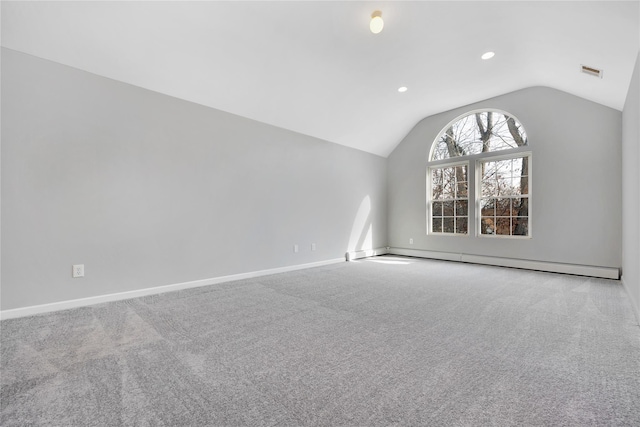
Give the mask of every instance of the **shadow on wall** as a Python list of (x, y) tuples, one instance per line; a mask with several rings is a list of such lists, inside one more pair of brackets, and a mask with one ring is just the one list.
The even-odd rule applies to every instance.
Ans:
[(369, 249), (373, 249), (373, 234), (371, 218), (371, 200), (368, 194), (361, 203), (357, 212), (352, 228), (347, 251), (350, 251), (348, 252)]

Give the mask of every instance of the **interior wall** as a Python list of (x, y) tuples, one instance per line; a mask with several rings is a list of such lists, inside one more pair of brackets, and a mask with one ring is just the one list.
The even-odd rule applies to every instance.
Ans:
[[(622, 116), (621, 112), (554, 89), (543, 87), (532, 87), (425, 118), (414, 127), (388, 158), (389, 247), (424, 250), (614, 268), (621, 267), (621, 124)], [(506, 111), (515, 116), (526, 129), (532, 158), (531, 209), (531, 223), (532, 237), (527, 239), (479, 237), (475, 236), (427, 235), (426, 200), (426, 184), (427, 162), (430, 147), (441, 130), (451, 121), (469, 111), (490, 108)]]
[(622, 136), (623, 144), (622, 149), (623, 169), (622, 189), (624, 196), (622, 202), (623, 219), (622, 250), (623, 257), (622, 262), (622, 280), (629, 293), (637, 316), (640, 322), (640, 193), (640, 94), (640, 54), (639, 52), (636, 62), (631, 82), (624, 107), (622, 119)]
[[(342, 258), (346, 251), (386, 246), (386, 162), (384, 158), (159, 94), (3, 48), (2, 53), (2, 268), (1, 309), (5, 310), (255, 271)], [(85, 264), (85, 277), (77, 280), (71, 277), (72, 264)]]

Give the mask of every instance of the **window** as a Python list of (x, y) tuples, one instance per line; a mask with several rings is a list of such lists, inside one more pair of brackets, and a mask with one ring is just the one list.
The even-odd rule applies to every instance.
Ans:
[(478, 162), (479, 167), (480, 185), (480, 231), (481, 235), (527, 236), (529, 228), (529, 178), (528, 174), (529, 166), (529, 156), (520, 156), (501, 160), (482, 160)]
[(431, 192), (432, 232), (438, 232), (460, 234), (467, 234), (468, 226), (468, 164), (463, 164), (431, 168)]
[[(495, 110), (486, 110), (469, 113), (453, 121), (443, 129), (433, 143), (429, 159), (428, 176), (428, 233), (467, 235), (475, 230), (476, 235), (496, 237), (507, 236), (530, 236), (530, 173), (531, 153), (527, 152), (528, 140), (523, 126), (510, 114)], [(469, 221), (470, 216), (475, 214), (476, 222)]]
[(430, 158), (432, 161), (505, 150), (527, 145), (527, 139), (523, 127), (512, 117), (507, 114), (495, 111), (482, 111), (469, 114), (455, 121), (442, 131), (434, 144)]

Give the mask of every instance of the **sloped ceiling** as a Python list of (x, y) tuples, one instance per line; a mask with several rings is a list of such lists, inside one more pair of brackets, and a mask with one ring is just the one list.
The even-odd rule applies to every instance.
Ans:
[[(639, 1), (588, 1), (550, 2), (534, 1), (441, 1), (386, 2), (348, 1), (172, 2), (2, 1), (2, 46), (131, 84), (386, 157), (419, 120), (427, 116), (521, 88), (540, 85), (559, 89), (617, 109), (622, 110), (639, 45)], [(367, 28), (372, 11), (381, 9), (385, 23), (383, 32), (375, 36)], [(581, 63), (605, 70), (603, 79), (580, 73)], [(494, 58), (485, 62), (480, 55), (489, 50), (497, 52)], [(396, 91), (401, 86), (409, 87), (406, 93)]]

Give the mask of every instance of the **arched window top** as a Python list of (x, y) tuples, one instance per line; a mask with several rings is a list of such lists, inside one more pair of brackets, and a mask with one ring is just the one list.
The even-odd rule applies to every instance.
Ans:
[(483, 110), (469, 113), (453, 121), (443, 129), (433, 143), (429, 160), (434, 161), (509, 149), (528, 145), (526, 132), (520, 122), (508, 113), (496, 110)]

